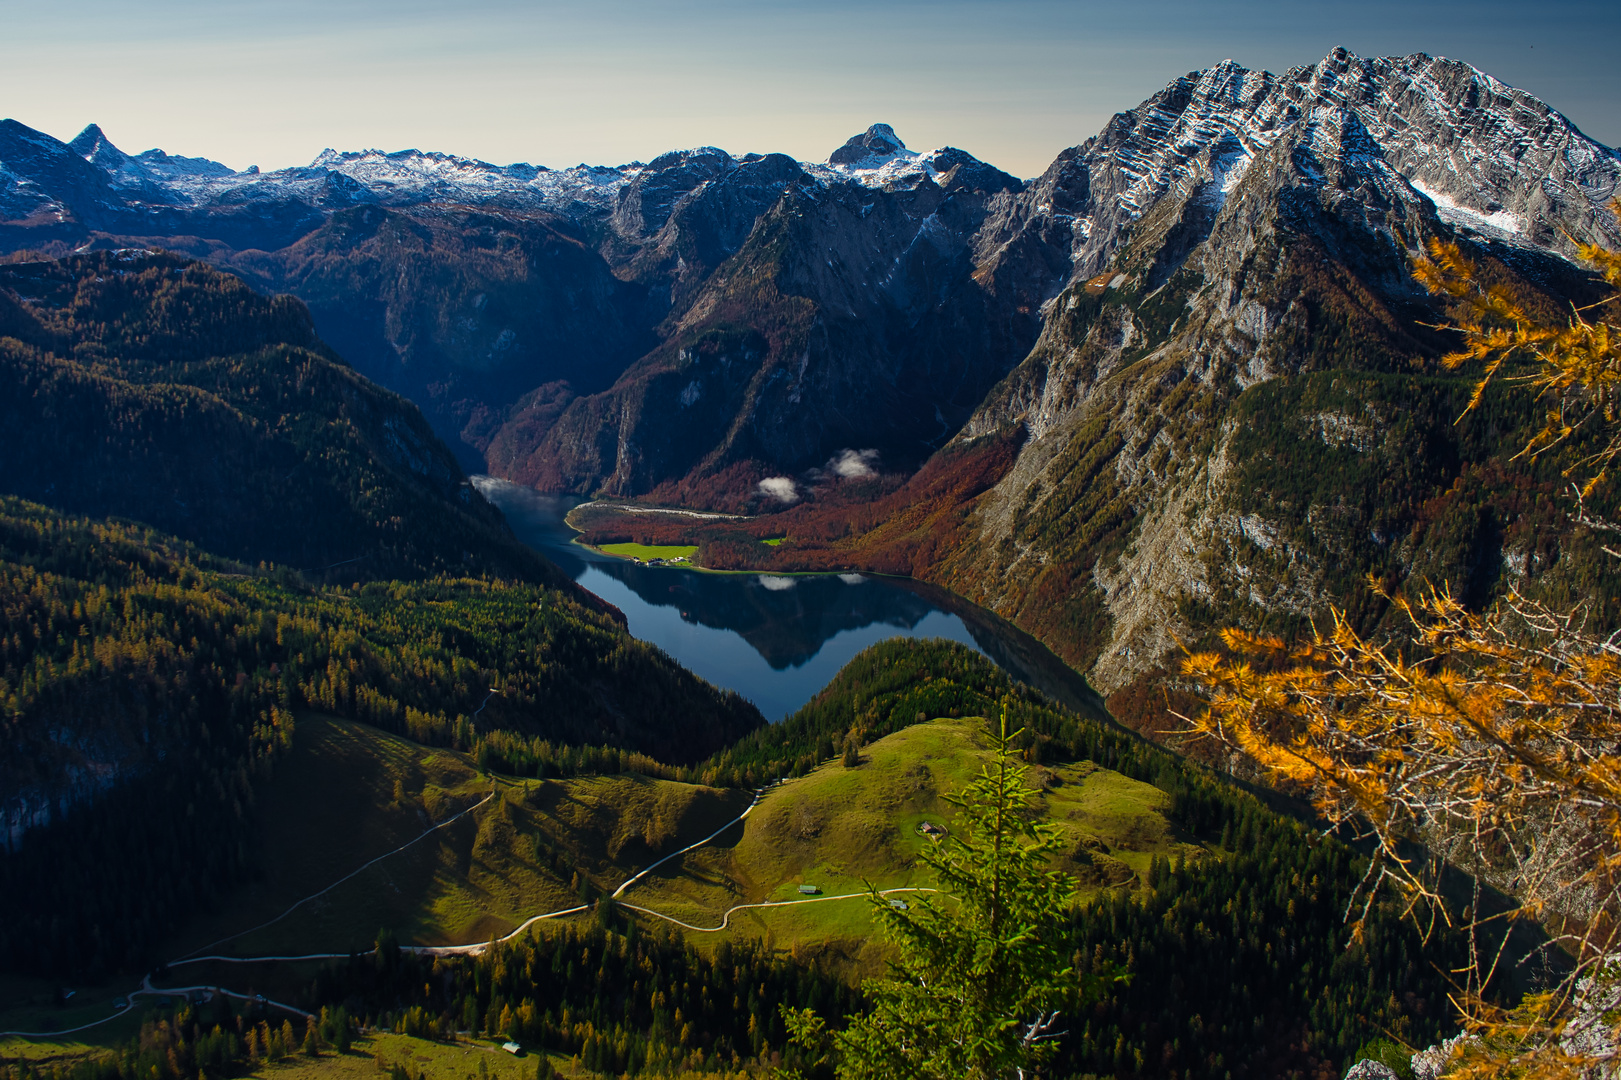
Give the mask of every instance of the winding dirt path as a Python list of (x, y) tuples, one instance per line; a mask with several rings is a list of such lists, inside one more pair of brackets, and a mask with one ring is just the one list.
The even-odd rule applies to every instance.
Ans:
[[(167, 964), (170, 968), (205, 962), (240, 964), (346, 959), (356, 952), (240, 957), (200, 953), (277, 923), (305, 904), (329, 892), (379, 862), (406, 849), (488, 803), (498, 793), (494, 788), (483, 799), (390, 851), (372, 859), (326, 887), (299, 900), (271, 920), (216, 940)], [(655, 910), (618, 900), (626, 891), (659, 866), (707, 844), (746, 819), (778, 781), (758, 789), (746, 810), (707, 836), (652, 863), (623, 882), (609, 897), (624, 908), (669, 922), (695, 932), (714, 933), (728, 929), (732, 914), (748, 909), (778, 909), (807, 904), (869, 897), (867, 891), (795, 900), (739, 904), (723, 913), (718, 927), (698, 927)], [(54, 1038), (94, 1028), (126, 1015), (138, 996), (174, 996), (209, 991), (239, 1000), (255, 1002), (305, 1018), (312, 1015), (291, 1005), (214, 986), (153, 988), (149, 974), (137, 989), (128, 993), (111, 1016), (76, 1027), (52, 1032), (0, 1031), (0, 1038)], [(447, 946), (401, 946), (401, 952), (431, 956), (479, 955), (494, 945), (517, 938), (538, 922), (590, 911), (590, 904), (582, 904), (533, 916), (506, 935), (481, 942)], [(938, 891), (932, 888), (906, 887), (879, 891), (879, 895)]]
[[(651, 909), (627, 903), (620, 903), (622, 907), (662, 919), (695, 932), (712, 933), (728, 929), (730, 916), (736, 912), (749, 909), (779, 909), (807, 904), (867, 897), (871, 895), (867, 891), (829, 896), (814, 897), (801, 900), (769, 901), (737, 905), (723, 913), (721, 923), (714, 927), (698, 927)], [(883, 896), (899, 893), (938, 892), (935, 888), (919, 887), (901, 887), (878, 891), (878, 895)]]
[(678, 851), (661, 858), (634, 875), (618, 887), (611, 895), (615, 901), (628, 889), (643, 877), (662, 864), (708, 843), (736, 824), (742, 823), (758, 805), (764, 796), (775, 784), (768, 784), (755, 792), (754, 797), (749, 806), (737, 817), (706, 837)]
[[(408, 848), (437, 831), (444, 828), (489, 802), (497, 794), (493, 787), (491, 792), (478, 802), (426, 830), (398, 847), (376, 857), (320, 890), (300, 899), (276, 917), (249, 929), (237, 932), (209, 943), (169, 963), (170, 968), (205, 961), (249, 963), (283, 960), (336, 959), (348, 958), (352, 953), (311, 954), (303, 956), (267, 956), (246, 958), (196, 954), (275, 924), (303, 905), (329, 892), (377, 863)], [(139, 996), (174, 996), (200, 991), (210, 991), (244, 1001), (255, 1001), (304, 1017), (311, 1015), (292, 1006), (255, 995), (248, 995), (215, 986), (201, 986), (174, 988), (153, 988), (148, 974), (137, 989), (128, 993), (112, 1015), (83, 1025), (51, 1032), (0, 1031), (0, 1038), (52, 1038), (88, 1030), (124, 1016)], [(536, 918), (555, 917), (558, 913)], [(433, 952), (432, 947), (419, 950)]]

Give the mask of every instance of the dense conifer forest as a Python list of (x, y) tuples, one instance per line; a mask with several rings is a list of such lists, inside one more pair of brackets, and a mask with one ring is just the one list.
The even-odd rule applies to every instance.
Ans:
[(320, 587), (306, 585), (294, 574), (234, 565), (139, 526), (69, 517), (9, 497), (0, 501), (0, 604), (7, 632), (0, 644), (0, 693), (9, 733), (0, 770), (22, 803), (17, 839), (0, 861), (0, 955), (22, 970), (97, 973), (149, 963), (148, 947), (179, 919), (252, 871), (252, 782), (289, 745), (295, 710), (307, 708), (358, 719), (421, 741), (492, 757), (492, 746), (520, 739), (555, 771), (621, 770), (657, 760), (685, 766), (763, 723), (753, 706), (696, 678), (566, 592), (533, 583), (467, 578)]
[[(1361, 858), (1344, 845), (1268, 809), (1254, 798), (1125, 733), (1074, 716), (1012, 686), (985, 660), (953, 644), (889, 642), (866, 653), (814, 703), (777, 730), (792, 749), (856, 714), (868, 720), (856, 739), (911, 722), (932, 702), (969, 715), (991, 711), (1003, 699), (1031, 730), (1025, 753), (1032, 758), (1085, 756), (1161, 788), (1173, 796), (1171, 819), (1187, 838), (1209, 844), (1213, 855), (1190, 864), (1157, 863), (1137, 890), (1108, 890), (1076, 910), (1071, 929), (1073, 951), (1081, 967), (1122, 962), (1134, 977), (1077, 1013), (1059, 1059), (1066, 1074), (1240, 1077), (1329, 1075), (1367, 1039), (1386, 1031), (1419, 1043), (1438, 1033), (1446, 1015), (1444, 970), (1457, 943), (1444, 938), (1428, 945), (1392, 904), (1377, 905), (1362, 941), (1351, 943), (1343, 912), (1362, 871)], [(857, 1004), (852, 991), (825, 972), (740, 944), (703, 954), (624, 918), (603, 900), (595, 928), (543, 931), (474, 959), (416, 957), (383, 939), (376, 952), (322, 973), (298, 1003), (312, 1011), (341, 1009), (360, 1020), (428, 1038), (451, 1038), (457, 1030), (483, 1031), (569, 1055), (603, 1073), (730, 1068), (758, 1062), (784, 1049), (777, 1004), (810, 1005), (839, 1016)], [(142, 1054), (148, 1045), (179, 1046), (173, 1065), (161, 1058), (159, 1075), (193, 1078), (229, 1045), (237, 1068), (271, 1052), (268, 1036), (247, 1038), (253, 1022), (181, 1011), (95, 1075), (146, 1077)], [(766, 739), (754, 734), (741, 745), (757, 752)], [(787, 759), (753, 755), (759, 769)]]
[(1363, 940), (1353, 943), (1344, 915), (1366, 863), (1347, 845), (1269, 807), (1254, 795), (1113, 725), (1078, 716), (1012, 681), (983, 657), (953, 643), (892, 640), (864, 650), (811, 702), (785, 721), (747, 736), (703, 767), (717, 778), (803, 771), (837, 753), (933, 715), (995, 715), (1006, 704), (1010, 726), (1024, 728), (1024, 755), (1029, 761), (1091, 760), (1171, 794), (1170, 817), (1187, 838), (1215, 847), (1217, 856), (1189, 865), (1156, 865), (1144, 889), (1109, 891), (1076, 911), (1073, 927), (1075, 953), (1082, 968), (1122, 962), (1134, 977), (1078, 1017), (1060, 1051), (1061, 1074), (1239, 1077), (1336, 1075), (1345, 1058), (1381, 1031), (1424, 1045), (1447, 1022), (1447, 976), (1464, 942), (1443, 934), (1428, 943), (1391, 899), (1376, 905)]

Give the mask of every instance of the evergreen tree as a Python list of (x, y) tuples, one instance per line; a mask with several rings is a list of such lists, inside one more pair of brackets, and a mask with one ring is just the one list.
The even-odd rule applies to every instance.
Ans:
[(840, 1078), (965, 1078), (1022, 1077), (1052, 1055), (1066, 1015), (1073, 1016), (1085, 993), (1123, 976), (1112, 967), (1086, 977), (1078, 975), (1064, 946), (1073, 879), (1048, 867), (1048, 855), (1056, 845), (1056, 830), (1031, 815), (1025, 768), (1013, 761), (1012, 743), (1023, 731), (1008, 734), (1005, 708), (997, 741), (998, 758), (963, 793), (946, 797), (961, 809), (951, 837), (922, 856), (941, 884), (941, 894), (901, 903), (874, 890), (870, 898), (883, 935), (899, 949), (889, 978), (868, 980), (863, 988), (873, 1008), (830, 1036), (824, 1020), (808, 1009), (782, 1011), (793, 1040), (813, 1053), (830, 1051)]

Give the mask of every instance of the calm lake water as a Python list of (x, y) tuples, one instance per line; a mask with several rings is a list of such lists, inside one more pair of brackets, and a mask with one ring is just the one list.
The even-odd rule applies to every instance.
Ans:
[(602, 555), (573, 542), (576, 535), (563, 518), (582, 499), (541, 494), (505, 481), (478, 475), (473, 482), (505, 515), (516, 536), (567, 571), (580, 585), (624, 611), (631, 635), (657, 645), (693, 673), (749, 698), (770, 721), (781, 720), (805, 703), (863, 648), (892, 637), (943, 638), (957, 641), (988, 656), (1006, 671), (1076, 709), (1095, 710), (1098, 701), (1081, 679), (1036, 641), (998, 617), (946, 591), (908, 580), (853, 573), (807, 575), (717, 574), (673, 567), (649, 567)]

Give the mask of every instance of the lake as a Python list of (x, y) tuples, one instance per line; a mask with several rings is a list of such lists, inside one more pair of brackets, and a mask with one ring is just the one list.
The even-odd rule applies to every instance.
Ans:
[(677, 567), (651, 567), (607, 556), (573, 542), (576, 534), (563, 519), (581, 498), (545, 495), (506, 481), (475, 475), (476, 488), (502, 510), (517, 537), (553, 561), (583, 587), (622, 610), (632, 636), (656, 645), (697, 675), (749, 698), (771, 722), (789, 716), (825, 686), (848, 661), (868, 646), (892, 637), (947, 638), (986, 655), (1014, 677), (1079, 710), (1095, 712), (1101, 704), (1082, 679), (1031, 637), (993, 614), (941, 589), (911, 580), (857, 573), (794, 575), (708, 573)]

